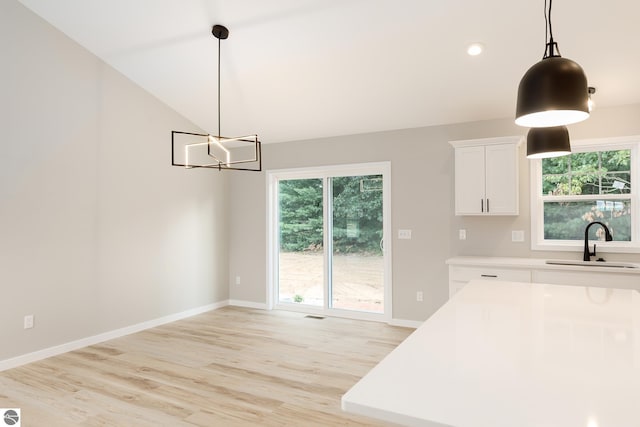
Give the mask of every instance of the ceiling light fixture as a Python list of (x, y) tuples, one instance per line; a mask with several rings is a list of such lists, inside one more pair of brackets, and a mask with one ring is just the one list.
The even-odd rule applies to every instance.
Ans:
[(553, 38), (551, 19), (552, 0), (549, 0), (548, 15), (547, 17), (547, 4), (545, 0), (545, 40), (546, 46), (543, 59), (531, 67), (522, 78), (519, 84), (515, 124), (526, 127), (545, 127), (566, 125), (582, 121), (589, 118), (587, 84), (587, 78), (580, 65), (569, 59), (561, 57), (557, 44)]
[(482, 43), (472, 43), (467, 47), (467, 51), (468, 55), (473, 56), (477, 56), (479, 55), (483, 52), (484, 46)]
[(527, 135), (527, 158), (532, 159), (538, 159), (556, 157), (571, 154), (571, 150), (568, 129), (564, 126), (556, 126), (558, 127), (531, 128)]
[(262, 171), (261, 144), (256, 134), (239, 137), (229, 137), (221, 136), (220, 80), (220, 48), (221, 40), (227, 39), (229, 35), (228, 29), (221, 25), (213, 25), (212, 30), (213, 36), (218, 39), (218, 79), (217, 83), (218, 129), (217, 135), (177, 131), (172, 131), (171, 145), (172, 149), (172, 165), (187, 168), (211, 168), (221, 170)]
[(595, 107), (595, 103), (592, 98), (592, 95), (596, 93), (596, 88), (594, 87), (588, 87), (588, 107), (590, 114)]

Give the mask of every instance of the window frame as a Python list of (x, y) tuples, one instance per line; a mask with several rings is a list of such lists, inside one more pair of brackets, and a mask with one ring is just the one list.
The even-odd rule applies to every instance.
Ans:
[(531, 234), (531, 249), (541, 251), (582, 251), (584, 246), (584, 240), (556, 240), (544, 238), (544, 201), (554, 200), (563, 201), (605, 200), (610, 199), (629, 199), (631, 204), (631, 242), (614, 241), (610, 242), (598, 241), (598, 248), (604, 252), (621, 253), (640, 253), (640, 192), (639, 186), (640, 162), (640, 136), (623, 137), (578, 140), (570, 142), (574, 153), (631, 149), (631, 194), (565, 196), (561, 197), (546, 196), (542, 195), (542, 159), (534, 159), (530, 161), (530, 212)]
[[(390, 322), (393, 318), (393, 258), (392, 245), (391, 174), (391, 162), (387, 161), (339, 165), (333, 165), (299, 168), (267, 170), (266, 188), (267, 202), (267, 271), (268, 275), (267, 284), (267, 309), (282, 309), (320, 315), (326, 315), (363, 320)], [(279, 230), (278, 223), (279, 214), (278, 197), (278, 189), (280, 180), (299, 179), (314, 179), (319, 178), (323, 180), (323, 218), (331, 218), (327, 210), (330, 203), (329, 197), (330, 191), (326, 184), (329, 178), (362, 175), (383, 175), (383, 226), (384, 256), (384, 309), (383, 313), (350, 310), (329, 307), (328, 278), (330, 272), (326, 258), (324, 264), (324, 304), (322, 308), (308, 305), (299, 305), (280, 302), (278, 294), (278, 260), (276, 255), (280, 252)], [(327, 221), (323, 221), (323, 245), (325, 249), (330, 247), (328, 241), (330, 237)]]

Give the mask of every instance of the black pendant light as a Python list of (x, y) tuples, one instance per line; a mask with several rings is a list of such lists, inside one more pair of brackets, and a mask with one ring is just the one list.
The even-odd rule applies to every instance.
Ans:
[(212, 34), (218, 41), (217, 72), (217, 105), (218, 127), (216, 135), (177, 131), (172, 131), (172, 165), (189, 169), (198, 168), (209, 168), (223, 170), (254, 171), (258, 172), (262, 170), (261, 144), (256, 134), (237, 137), (229, 137), (221, 135), (220, 57), (220, 50), (221, 40), (227, 39), (230, 31), (222, 25), (213, 25)]
[(566, 125), (579, 122), (589, 118), (587, 79), (583, 69), (575, 62), (569, 59), (561, 57), (557, 44), (553, 38), (551, 20), (551, 14), (552, 0), (549, 0), (548, 15), (547, 14), (547, 4), (545, 0), (545, 36), (546, 46), (544, 55), (542, 60), (534, 65), (525, 73), (519, 84), (515, 124), (526, 127), (545, 127)]
[(571, 150), (568, 129), (564, 126), (555, 126), (557, 127), (531, 128), (527, 135), (527, 158), (534, 159), (557, 157), (571, 154)]

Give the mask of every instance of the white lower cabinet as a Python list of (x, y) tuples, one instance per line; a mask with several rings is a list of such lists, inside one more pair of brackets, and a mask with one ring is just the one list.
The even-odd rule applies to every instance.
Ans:
[(521, 282), (531, 282), (531, 273), (529, 270), (497, 268), (493, 267), (469, 267), (449, 266), (449, 296), (450, 298), (465, 285), (472, 280), (514, 281)]
[(472, 280), (486, 280), (543, 283), (563, 285), (570, 285), (630, 289), (640, 290), (640, 269), (628, 269), (622, 270), (608, 267), (605, 272), (602, 267), (584, 267), (549, 265), (538, 259), (502, 258), (458, 257), (447, 260), (449, 267), (449, 294), (450, 298)]

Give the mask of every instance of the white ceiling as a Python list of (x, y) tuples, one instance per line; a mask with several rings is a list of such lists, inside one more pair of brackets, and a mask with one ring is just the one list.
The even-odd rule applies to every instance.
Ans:
[[(88, 0), (20, 0), (23, 4), (206, 131), (217, 132), (216, 83), (217, 40), (211, 34), (212, 24), (226, 25), (231, 36), (222, 43), (222, 135), (235, 136), (256, 133), (267, 143), (507, 117), (514, 115), (517, 86), (524, 72), (542, 57), (544, 50), (544, 0)], [(636, 0), (556, 0), (553, 5), (552, 24), (562, 55), (583, 65), (591, 86), (597, 86), (595, 101), (601, 107), (640, 103), (640, 3)], [(466, 45), (474, 40), (485, 44), (486, 52), (477, 58), (466, 55)]]

